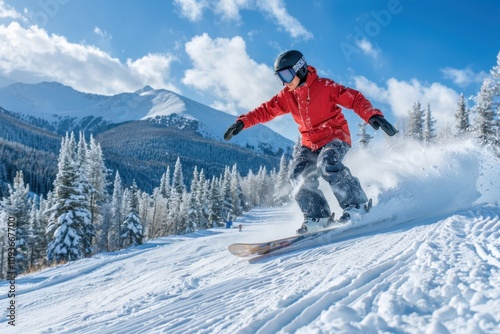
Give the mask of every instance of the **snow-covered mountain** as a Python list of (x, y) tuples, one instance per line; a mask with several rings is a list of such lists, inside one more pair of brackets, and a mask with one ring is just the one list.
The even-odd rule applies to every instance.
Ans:
[(14, 83), (15, 82), (11, 80), (3, 77), (1, 75), (0, 77), (0, 88), (7, 86)]
[[(352, 150), (345, 160), (376, 204), (359, 228), (343, 236), (324, 238), (296, 248), (249, 260), (231, 256), (226, 249), (232, 242), (253, 242), (291, 235), (301, 222), (297, 206), (254, 210), (236, 219), (235, 225), (243, 224), (243, 229), (211, 229), (187, 235), (160, 238), (120, 252), (98, 254), (93, 257), (19, 277), (15, 281), (16, 328), (8, 324), (9, 291), (12, 282), (0, 282), (0, 332), (5, 333), (255, 333), (374, 333), (500, 333), (500, 160), (468, 140), (455, 143), (429, 146), (400, 142), (379, 143), (368, 150)], [(394, 217), (386, 223), (374, 224), (380, 217)]]
[[(51, 124), (58, 123), (67, 124), (69, 120), (81, 120), (90, 117), (98, 118), (110, 123), (117, 123), (163, 117), (181, 117), (188, 120), (197, 121), (199, 133), (206, 137), (222, 141), (225, 130), (235, 121), (235, 117), (172, 92), (162, 89), (156, 90), (148, 86), (135, 92), (118, 94), (110, 96), (82, 93), (62, 84), (55, 82), (44, 82), (35, 84), (14, 83), (5, 87), (0, 87), (0, 107), (13, 112), (46, 120)], [(269, 150), (276, 152), (280, 149), (287, 151), (294, 143), (264, 126), (260, 125), (248, 130), (233, 138), (232, 143), (245, 147), (252, 147), (257, 150)], [(61, 129), (63, 133), (69, 129)]]

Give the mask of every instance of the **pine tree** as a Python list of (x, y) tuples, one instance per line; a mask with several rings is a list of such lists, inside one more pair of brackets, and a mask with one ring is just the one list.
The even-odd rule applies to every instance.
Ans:
[(409, 120), (407, 132), (407, 136), (411, 138), (419, 141), (423, 141), (424, 117), (424, 112), (421, 108), (421, 105), (419, 101), (414, 103), (412, 110), (409, 113)]
[(188, 220), (186, 228), (186, 233), (194, 231), (198, 228), (200, 224), (201, 208), (201, 203), (198, 202), (198, 195), (200, 191), (199, 176), (197, 166), (194, 167), (193, 174), (190, 188), (191, 192), (187, 195), (187, 219)]
[(125, 246), (134, 245), (141, 245), (143, 241), (143, 225), (139, 217), (139, 191), (134, 180), (130, 190), (129, 200), (127, 210), (128, 212), (125, 220), (122, 224), (121, 233), (122, 231), (121, 237), (123, 241), (124, 239)]
[(146, 230), (145, 234), (146, 238), (151, 239), (158, 237), (159, 228), (161, 224), (161, 220), (159, 220), (161, 207), (161, 202), (163, 199), (161, 192), (160, 187), (158, 187), (153, 190), (152, 199), (152, 213), (150, 219), (151, 219)]
[(224, 174), (221, 185), (222, 209), (222, 216), (225, 221), (233, 219), (234, 215), (235, 215), (234, 211), (233, 202), (231, 191), (231, 174), (228, 166), (226, 166)]
[(123, 187), (120, 175), (118, 170), (115, 175), (113, 186), (113, 191), (111, 203), (111, 221), (108, 236), (108, 251), (113, 250), (118, 250), (121, 246), (121, 224), (124, 220), (122, 212), (123, 194)]
[(290, 195), (292, 191), (292, 187), (289, 178), (289, 167), (286, 160), (285, 155), (282, 155), (278, 172), (277, 177), (276, 183), (274, 191), (274, 203), (277, 205), (283, 205), (289, 202), (290, 198)]
[(209, 194), (208, 196), (209, 200), (209, 220), (212, 227), (219, 226), (223, 226), (222, 222), (224, 221), (223, 215), (221, 194), (220, 189), (220, 182), (216, 177), (212, 177), (210, 185)]
[(493, 81), (492, 85), (493, 87), (493, 93), (495, 97), (494, 101), (496, 105), (497, 109), (497, 111), (500, 106), (500, 51), (497, 56), (497, 65), (493, 67), (491, 71), (490, 71)]
[(167, 234), (174, 234), (181, 233), (183, 222), (182, 223), (183, 208), (183, 197), (186, 192), (186, 188), (184, 184), (184, 180), (182, 170), (182, 166), (179, 158), (177, 158), (176, 163), (174, 169), (172, 180), (171, 190), (169, 198), (169, 203), (167, 221), (168, 221)]
[(234, 164), (231, 171), (230, 186), (231, 190), (232, 202), (233, 217), (239, 216), (243, 213), (244, 209), (244, 200), (240, 182), (241, 177), (237, 169), (237, 165)]
[(24, 183), (24, 176), (22, 171), (18, 171), (14, 179), (13, 186), (8, 186), (9, 196), (3, 199), (1, 205), (7, 213), (9, 217), (14, 217), (16, 221), (16, 239), (15, 243), (16, 255), (16, 270), (17, 274), (25, 272), (29, 268), (30, 252), (30, 246), (32, 237), (29, 224), (31, 213), (32, 202), (29, 197), (29, 185)]
[(169, 196), (171, 191), (170, 186), (170, 166), (167, 166), (166, 172), (162, 175), (160, 186), (160, 192), (162, 196), (166, 199), (168, 199)]
[(83, 132), (81, 132), (77, 146), (76, 153), (76, 159), (77, 177), (76, 184), (80, 193), (81, 193), (83, 205), (89, 210), (89, 223), (81, 226), (84, 237), (81, 241), (82, 241), (85, 252), (84, 256), (90, 256), (93, 251), (93, 239), (96, 235), (96, 227), (92, 211), (92, 186), (89, 179), (89, 153), (86, 142), (84, 138)]
[(174, 171), (172, 183), (172, 192), (174, 192), (179, 196), (183, 194), (186, 190), (184, 183), (184, 180), (182, 171), (182, 167), (181, 163), (180, 158), (177, 158), (176, 163), (174, 169)]
[(369, 134), (368, 134), (366, 130), (367, 128), (367, 123), (363, 122), (359, 123), (358, 122), (359, 131), (357, 135), (357, 136), (361, 137), (360, 138), (358, 142), (360, 143), (361, 147), (366, 148), (373, 137)]
[(99, 226), (101, 233), (100, 238), (106, 240), (109, 227), (107, 226), (102, 226), (103, 222), (100, 210), (106, 198), (106, 184), (107, 186), (106, 178), (107, 170), (105, 166), (102, 150), (100, 144), (96, 143), (92, 135), (90, 138), (90, 147), (87, 151), (86, 156), (86, 175), (90, 186), (89, 193), (90, 199), (91, 223), (95, 226)]
[(37, 268), (45, 264), (45, 260), (47, 247), (47, 242), (45, 234), (45, 226), (44, 222), (41, 218), (41, 211), (37, 207), (37, 203), (42, 201), (35, 197), (32, 204), (30, 220), (30, 230), (31, 238), (29, 248), (30, 246), (30, 254), (29, 267), (33, 268)]
[(457, 135), (458, 137), (462, 137), (470, 131), (469, 110), (467, 109), (464, 95), (462, 93), (459, 98), (456, 115), (455, 115)]
[(495, 113), (493, 100), (494, 94), (493, 83), (491, 79), (487, 78), (483, 82), (482, 86), (478, 95), (475, 100), (476, 104), (473, 109), (477, 114), (475, 125), (475, 134), (481, 145), (490, 145), (496, 143), (497, 130), (496, 129)]
[(204, 229), (209, 228), (210, 219), (209, 218), (209, 208), (211, 204), (209, 197), (209, 183), (205, 177), (204, 170), (202, 169), (199, 175), (199, 190), (197, 194), (196, 193), (197, 199), (198, 204), (199, 202), (200, 208), (200, 229)]
[(199, 215), (198, 209), (199, 207), (196, 202), (196, 198), (195, 194), (191, 192), (192, 193), (185, 193), (183, 200), (183, 206), (181, 212), (181, 216), (179, 229), (178, 229), (180, 233), (190, 233), (195, 231), (198, 227)]
[(490, 72), (492, 77), (493, 95), (493, 106), (496, 120), (495, 125), (496, 134), (493, 142), (495, 151), (499, 157), (500, 155), (500, 51), (497, 56), (497, 65), (493, 67)]
[(425, 114), (423, 133), (423, 139), (425, 143), (429, 144), (434, 142), (436, 137), (435, 130), (434, 126), (436, 122), (432, 115), (430, 104), (428, 104), (427, 107)]
[(79, 167), (77, 163), (76, 148), (76, 144), (73, 133), (70, 137), (66, 136), (66, 139), (63, 139), (58, 163), (58, 171), (54, 185), (54, 197), (55, 205), (49, 211), (50, 215), (49, 224), (46, 230), (47, 236), (50, 241), (47, 250), (47, 257), (50, 262), (71, 261), (80, 259), (91, 254), (92, 250), (91, 242), (94, 235), (94, 230), (90, 220), (90, 215), (88, 194), (82, 181), (82, 177), (79, 173)]

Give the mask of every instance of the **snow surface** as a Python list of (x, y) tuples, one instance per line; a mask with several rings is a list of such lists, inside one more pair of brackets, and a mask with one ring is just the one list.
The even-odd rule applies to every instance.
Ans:
[[(0, 282), (1, 333), (300, 333), (500, 333), (500, 207), (499, 160), (468, 141), (431, 147), (402, 143), (378, 143), (371, 151), (351, 151), (345, 161), (377, 204), (357, 228), (340, 235), (319, 239), (314, 243), (252, 259), (234, 257), (225, 249), (233, 242), (252, 242), (288, 236), (300, 225), (300, 215), (295, 204), (281, 208), (258, 208), (236, 219), (234, 225), (243, 224), (243, 229), (211, 229), (186, 235), (163, 237), (120, 252), (98, 254), (93, 257), (19, 277), (16, 282), (17, 319), (15, 329), (6, 323), (7, 282)], [(392, 218), (380, 223), (380, 218)]]

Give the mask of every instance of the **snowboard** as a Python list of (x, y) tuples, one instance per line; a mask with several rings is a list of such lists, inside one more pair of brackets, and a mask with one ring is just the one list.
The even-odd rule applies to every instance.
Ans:
[[(298, 243), (302, 243), (306, 241), (312, 240), (321, 236), (325, 236), (332, 233), (361, 228), (364, 225), (356, 225), (339, 223), (330, 227), (317, 230), (284, 238), (261, 243), (237, 243), (229, 245), (228, 249), (231, 254), (241, 257), (247, 257), (255, 255), (264, 255), (280, 249), (286, 248)], [(367, 212), (372, 208), (372, 200), (370, 199), (363, 209)], [(384, 221), (387, 219), (383, 219), (380, 221)]]
[(348, 226), (339, 224), (335, 226), (315, 231), (284, 238), (261, 243), (235, 243), (228, 246), (228, 249), (231, 254), (241, 257), (246, 257), (269, 254), (274, 251), (292, 246), (292, 245), (306, 241), (309, 241), (322, 236), (338, 231), (345, 230)]

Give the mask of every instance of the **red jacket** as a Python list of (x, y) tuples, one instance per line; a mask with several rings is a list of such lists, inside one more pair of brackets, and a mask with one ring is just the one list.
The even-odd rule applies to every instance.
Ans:
[(381, 111), (374, 108), (371, 104), (360, 92), (337, 83), (330, 79), (318, 77), (315, 67), (308, 66), (308, 74), (306, 82), (292, 92), (286, 87), (268, 101), (248, 113), (237, 118), (244, 123), (246, 129), (259, 123), (265, 123), (280, 115), (290, 113), (298, 124), (302, 139), (302, 145), (315, 151), (335, 139), (339, 139), (351, 145), (351, 137), (347, 122), (339, 105), (354, 110), (366, 123), (373, 115), (382, 115)]

